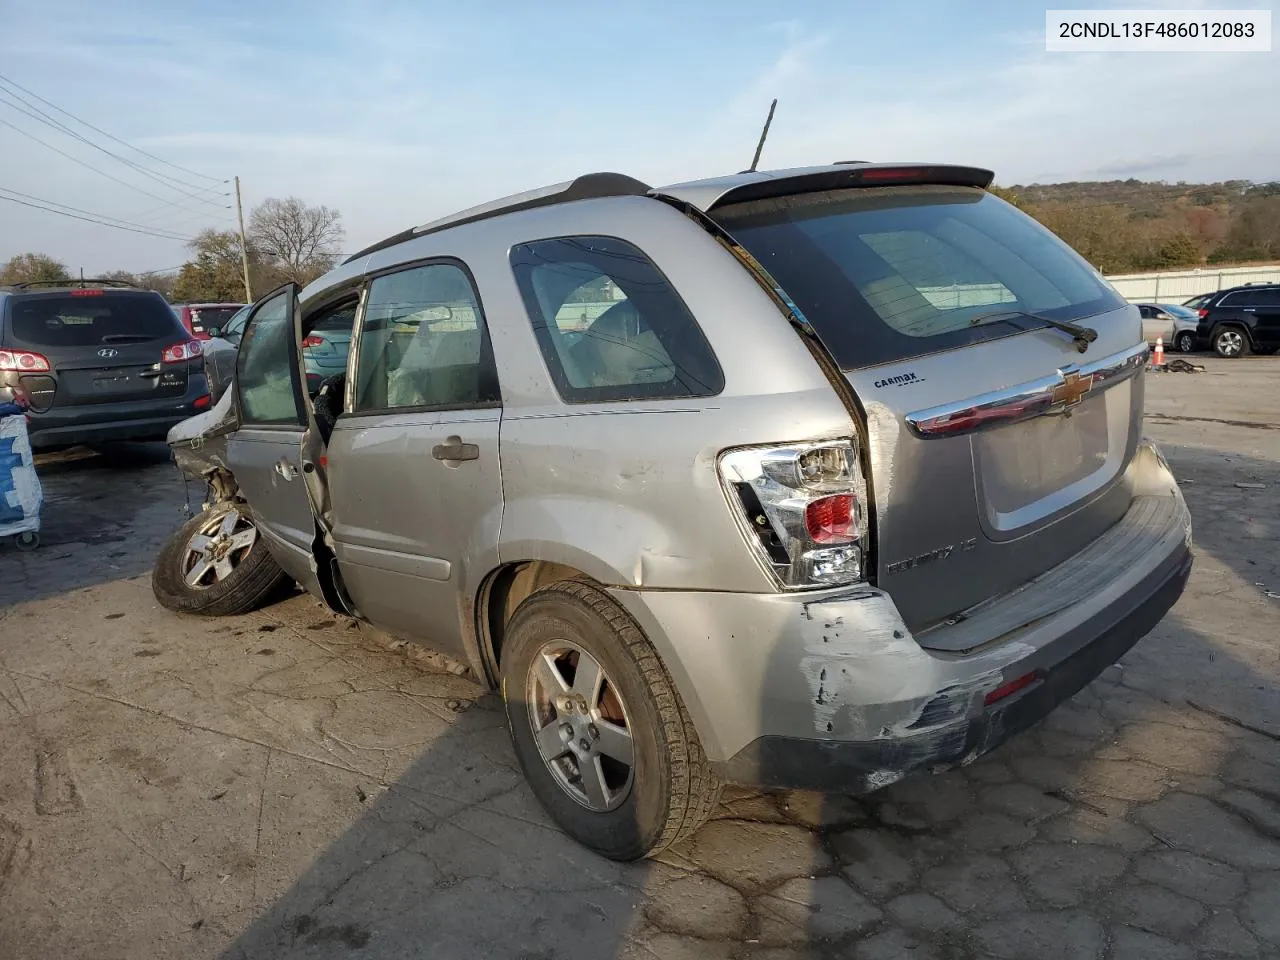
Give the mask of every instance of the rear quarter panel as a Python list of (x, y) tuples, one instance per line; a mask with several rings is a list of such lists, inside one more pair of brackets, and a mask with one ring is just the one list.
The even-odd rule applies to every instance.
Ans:
[[(773, 583), (746, 546), (719, 483), (715, 460), (724, 447), (851, 435), (849, 415), (799, 337), (739, 263), (700, 228), (670, 206), (650, 198), (628, 197), (577, 202), (513, 215), (422, 238), (394, 251), (397, 260), (450, 254), (465, 260), (477, 280), (499, 370), (504, 407), (500, 438), (504, 506), (498, 553), (502, 562), (538, 559), (568, 564), (610, 586), (773, 592)], [(570, 235), (618, 236), (643, 249), (675, 286), (699, 322), (723, 369), (726, 386), (720, 395), (708, 398), (566, 404), (556, 394), (514, 279), (507, 252), (517, 243)]]

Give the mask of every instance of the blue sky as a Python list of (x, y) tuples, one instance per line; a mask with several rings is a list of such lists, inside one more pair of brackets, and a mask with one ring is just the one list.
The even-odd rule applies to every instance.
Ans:
[[(347, 230), (346, 251), (468, 205), (593, 170), (617, 170), (655, 184), (735, 171), (747, 165), (771, 96), (781, 101), (761, 166), (786, 166), (843, 159), (958, 161), (994, 168), (1000, 183), (1129, 177), (1175, 180), (1280, 179), (1280, 54), (1049, 54), (1044, 51), (1044, 4), (1004, 2), (695, 2), (434, 3), (235, 0), (201, 4), (127, 0), (3, 0), (0, 73), (95, 125), (157, 156), (216, 178), (242, 177), (246, 209), (268, 196), (296, 196), (340, 209)], [(231, 227), (234, 213), (184, 196), (0, 103), (0, 119), (162, 199), (150, 198), (72, 162), (0, 123), (0, 187), (187, 236), (205, 226)], [(0, 202), (0, 262), (17, 252), (40, 249), (85, 272), (175, 267), (188, 256), (181, 242), (127, 233)], [(102, 143), (196, 187), (226, 189)], [(1129, 7), (1205, 6), (1127, 1)], [(1055, 9), (1107, 4), (1053, 3)]]

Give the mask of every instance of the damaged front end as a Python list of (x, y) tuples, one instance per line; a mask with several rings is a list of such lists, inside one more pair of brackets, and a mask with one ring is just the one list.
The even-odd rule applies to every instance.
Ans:
[(233, 392), (225, 391), (215, 405), (209, 410), (180, 422), (170, 429), (166, 439), (177, 467), (185, 479), (202, 481), (207, 484), (211, 492), (210, 502), (218, 502), (235, 498), (239, 487), (227, 461), (227, 437), (238, 425)]

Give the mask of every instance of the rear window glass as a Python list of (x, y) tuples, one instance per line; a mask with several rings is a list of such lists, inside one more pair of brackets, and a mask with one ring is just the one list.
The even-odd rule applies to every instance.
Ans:
[(237, 305), (227, 306), (189, 307), (191, 322), (195, 325), (206, 329), (212, 326), (217, 327), (223, 326), (243, 308)]
[(352, 330), (358, 303), (354, 302), (328, 313), (318, 320), (311, 329), (314, 332), (321, 331), (331, 333), (350, 333)]
[(874, 365), (973, 343), (1044, 325), (1020, 314), (1024, 311), (1070, 322), (1122, 307), (1125, 302), (1074, 252), (1038, 223), (983, 190), (927, 186), (832, 191), (726, 206), (714, 216), (769, 273), (846, 369)]
[(11, 338), (26, 345), (49, 347), (90, 346), (116, 342), (120, 343), (178, 339), (181, 335), (175, 316), (165, 301), (154, 295), (104, 294), (85, 296), (46, 296), (14, 299), (11, 304)]

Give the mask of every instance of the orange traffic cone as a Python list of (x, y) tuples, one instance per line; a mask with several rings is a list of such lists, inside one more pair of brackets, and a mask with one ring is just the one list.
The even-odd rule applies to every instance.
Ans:
[(1164, 347), (1162, 337), (1157, 337), (1155, 348), (1152, 360), (1152, 366), (1157, 367), (1164, 365)]

